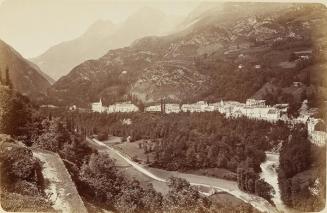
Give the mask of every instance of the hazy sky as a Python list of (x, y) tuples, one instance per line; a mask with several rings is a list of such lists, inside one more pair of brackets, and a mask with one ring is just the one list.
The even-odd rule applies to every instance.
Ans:
[(91, 24), (100, 19), (108, 19), (115, 23), (119, 23), (123, 21), (130, 15), (140, 8), (147, 6), (162, 10), (166, 15), (185, 16), (195, 8), (199, 3), (199, 1), (176, 0), (172, 1), (162, 0), (149, 0), (147, 1), (141, 0), (65, 0), (0, 0), (0, 38), (12, 46), (24, 56), (28, 58), (37, 56), (42, 53), (50, 47), (60, 42), (73, 39), (82, 34)]

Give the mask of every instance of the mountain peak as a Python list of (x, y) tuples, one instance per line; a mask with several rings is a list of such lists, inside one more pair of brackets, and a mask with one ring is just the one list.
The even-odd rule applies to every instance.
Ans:
[(112, 33), (116, 30), (116, 25), (110, 20), (106, 20), (100, 19), (98, 20), (89, 26), (89, 27), (84, 34), (84, 36), (99, 36), (104, 35), (102, 36), (107, 36)]
[(135, 40), (145, 36), (156, 35), (161, 35), (166, 32), (171, 31), (174, 27), (175, 20), (168, 20), (166, 15), (160, 10), (150, 7), (143, 7), (133, 13), (126, 21), (116, 26), (109, 20), (99, 20), (95, 22), (89, 27), (85, 33), (78, 38), (70, 41), (63, 42), (48, 49), (46, 52), (31, 60), (36, 64), (51, 77), (57, 80), (68, 73), (72, 69), (79, 64), (86, 60), (99, 58), (112, 49), (120, 48), (128, 45)]

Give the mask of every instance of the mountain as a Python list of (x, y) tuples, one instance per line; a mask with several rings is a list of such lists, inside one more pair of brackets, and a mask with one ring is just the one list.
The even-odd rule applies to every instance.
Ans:
[[(189, 23), (185, 23), (187, 27), (179, 32), (164, 36), (149, 36), (136, 40), (128, 47), (112, 50), (97, 60), (88, 60), (77, 66), (67, 75), (58, 80), (49, 91), (49, 96), (55, 104), (76, 104), (82, 106), (88, 106), (90, 102), (95, 101), (101, 97), (106, 104), (129, 99), (140, 100), (145, 103), (156, 102), (164, 97), (171, 101), (178, 102), (186, 102), (199, 100), (216, 101), (223, 99), (243, 101), (251, 97), (267, 99), (269, 103), (287, 102), (291, 103), (297, 100), (312, 99), (318, 95), (326, 99), (326, 94), (314, 94), (325, 89), (316, 88), (327, 88), (325, 65), (323, 60), (326, 44), (325, 39), (326, 33), (318, 27), (326, 25), (326, 7), (315, 4), (242, 3), (224, 3), (219, 13), (212, 9), (199, 15), (195, 22), (190, 19)], [(267, 83), (272, 84), (278, 93), (273, 93), (267, 88)], [(300, 90), (294, 87), (301, 87), (305, 88)], [(300, 82), (297, 86), (292, 82)]]
[(57, 45), (52, 47), (44, 53), (36, 58), (30, 60), (40, 67), (46, 73), (54, 79), (56, 80), (67, 73), (67, 71), (71, 69), (76, 65), (88, 59), (100, 57), (102, 55), (107, 51), (107, 46), (113, 45), (114, 43), (106, 38), (110, 35), (115, 31), (116, 26), (110, 21), (98, 21), (91, 25), (85, 33), (78, 38), (70, 41), (63, 42)]
[(91, 25), (85, 33), (76, 39), (61, 43), (51, 48), (41, 55), (30, 60), (40, 67), (43, 71), (56, 80), (65, 75), (68, 74), (71, 69), (84, 61), (90, 59), (96, 59), (105, 54), (108, 50), (123, 47), (128, 45), (135, 39), (150, 35), (160, 35), (170, 30), (174, 27), (176, 20), (173, 21), (171, 17), (167, 16), (162, 12), (152, 8), (146, 7), (137, 11), (121, 24), (117, 26), (108, 20), (104, 21), (98, 21)]
[(45, 78), (40, 69), (24, 58), (20, 54), (7, 44), (0, 39), (0, 70), (1, 78), (4, 79), (6, 78), (6, 70), (8, 69), (10, 79), (12, 83), (14, 88), (22, 94), (27, 96), (34, 100), (37, 100), (46, 93), (46, 89), (50, 87), (50, 84), (46, 78)]
[(41, 71), (39, 67), (37, 65), (30, 61), (28, 61), (31, 66), (37, 71), (38, 71), (38, 73), (44, 77), (51, 85), (55, 82), (55, 80), (45, 73)]

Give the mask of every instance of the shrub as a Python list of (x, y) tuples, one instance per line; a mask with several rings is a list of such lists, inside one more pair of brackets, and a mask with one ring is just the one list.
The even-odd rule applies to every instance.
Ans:
[(14, 186), (14, 190), (17, 192), (18, 192), (23, 195), (28, 195), (35, 196), (39, 195), (39, 191), (35, 183), (32, 183), (25, 180), (21, 180), (21, 181), (16, 182)]

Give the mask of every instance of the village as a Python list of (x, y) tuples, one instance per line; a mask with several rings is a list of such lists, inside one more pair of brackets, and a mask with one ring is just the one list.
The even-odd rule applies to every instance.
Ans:
[[(171, 113), (190, 112), (190, 113), (197, 112), (210, 112), (217, 111), (223, 114), (228, 118), (235, 118), (244, 117), (257, 120), (263, 120), (274, 123), (278, 121), (282, 121), (291, 125), (302, 123), (306, 125), (308, 132), (308, 136), (311, 142), (321, 146), (325, 145), (327, 141), (327, 135), (325, 122), (322, 119), (314, 118), (312, 112), (308, 108), (306, 99), (302, 104), (300, 111), (300, 115), (296, 118), (290, 118), (287, 114), (288, 104), (277, 104), (273, 106), (266, 105), (265, 100), (247, 99), (245, 103), (241, 103), (236, 101), (225, 101), (221, 100), (220, 102), (212, 103), (208, 103), (204, 101), (199, 101), (195, 103), (187, 104), (165, 103), (163, 100), (160, 104), (152, 105), (145, 107), (144, 112), (152, 113), (156, 112), (167, 113), (167, 114)], [(140, 111), (138, 106), (130, 102), (116, 103), (108, 106), (104, 106), (100, 98), (99, 102), (95, 102), (91, 104), (91, 108), (92, 112), (105, 113), (119, 113), (136, 112)]]

